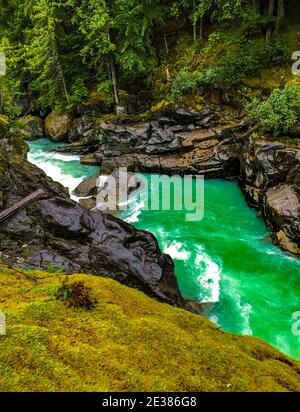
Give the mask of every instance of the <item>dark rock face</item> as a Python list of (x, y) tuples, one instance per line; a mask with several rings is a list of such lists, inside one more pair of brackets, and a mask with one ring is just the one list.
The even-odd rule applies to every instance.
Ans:
[[(237, 176), (239, 172), (239, 154), (242, 143), (242, 127), (237, 124), (225, 127), (218, 124), (218, 116), (207, 107), (200, 112), (190, 113), (179, 110), (166, 109), (157, 114), (157, 120), (146, 123), (134, 124), (118, 124), (110, 122), (101, 124), (102, 138), (98, 138), (91, 143), (84, 136), (77, 142), (65, 146), (61, 149), (89, 155), (83, 157), (82, 162), (86, 164), (100, 165), (103, 174), (109, 174), (119, 167), (127, 167), (130, 172), (146, 172), (172, 174), (203, 174), (208, 178)], [(88, 133), (92, 136), (97, 136), (97, 128), (91, 125)]]
[(118, 219), (89, 211), (78, 204), (67, 199), (54, 198), (37, 202), (35, 206), (19, 213), (5, 223), (0, 225), (1, 235), (0, 246), (4, 256), (10, 263), (29, 268), (37, 268), (47, 269), (51, 265), (57, 266), (69, 272), (82, 272), (112, 278), (125, 284), (142, 290), (151, 296), (173, 304), (183, 306), (184, 302), (179, 293), (174, 272), (173, 261), (167, 256), (161, 254), (156, 240), (153, 235), (148, 232), (137, 231), (131, 226)]
[(276, 242), (284, 249), (295, 254), (300, 254), (300, 197), (295, 188), (289, 185), (279, 185), (267, 191), (264, 200), (264, 210), (267, 221), (271, 224)]
[(205, 175), (208, 178), (227, 177), (237, 176), (239, 173), (239, 153), (241, 145), (240, 136), (233, 134), (230, 139), (223, 140), (217, 129), (201, 129), (203, 128), (192, 131), (174, 132), (159, 129), (159, 133), (151, 134), (151, 138), (147, 141), (147, 145), (143, 150), (138, 146), (137, 151), (131, 146), (132, 153), (130, 153), (118, 150), (118, 155), (115, 154), (111, 145), (110, 151), (98, 152), (98, 158), (102, 156), (100, 165), (103, 173), (109, 173), (114, 169), (118, 167), (127, 167), (129, 171), (136, 172), (144, 172), (168, 174), (178, 174), (182, 175), (189, 174)]
[(25, 139), (30, 141), (31, 140), (35, 140), (45, 136), (45, 134), (44, 123), (42, 119), (36, 116), (29, 115), (21, 119), (21, 123), (23, 128), (22, 131), (23, 134)]
[(300, 156), (299, 143), (296, 139), (291, 142), (280, 141), (276, 142), (264, 141), (250, 141), (244, 147), (241, 156), (241, 181), (245, 192), (246, 198), (251, 205), (261, 210), (264, 218), (272, 231), (275, 242), (279, 244), (283, 249), (295, 254), (300, 254), (300, 178)]
[(39, 187), (45, 188), (49, 194), (49, 199), (36, 202), (0, 224), (0, 259), (5, 263), (25, 268), (46, 269), (50, 266), (60, 267), (69, 272), (83, 272), (100, 276), (111, 277), (127, 285), (135, 287), (143, 291), (150, 296), (181, 307), (187, 307), (178, 289), (177, 281), (174, 272), (174, 266), (170, 257), (162, 254), (154, 236), (148, 232), (136, 230), (128, 224), (112, 216), (90, 211), (68, 198), (67, 190), (60, 185), (55, 183), (40, 170), (19, 156), (11, 146), (4, 140), (0, 140), (0, 196), (1, 200), (0, 210), (7, 208)]

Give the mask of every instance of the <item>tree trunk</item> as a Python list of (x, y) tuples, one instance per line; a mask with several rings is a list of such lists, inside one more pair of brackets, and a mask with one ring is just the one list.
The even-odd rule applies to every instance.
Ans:
[[(117, 83), (117, 79), (115, 65), (114, 57), (112, 54), (110, 57), (110, 62), (109, 60), (111, 78), (113, 86), (113, 90), (116, 107), (117, 106), (119, 105), (119, 101)], [(111, 40), (110, 31), (111, 30), (107, 29), (107, 38), (110, 43)]]
[(111, 56), (110, 63), (111, 76), (112, 80), (114, 95), (116, 105), (119, 105), (119, 101), (117, 85), (117, 79), (116, 75), (115, 64), (113, 56)]
[(196, 0), (193, 0), (193, 8), (194, 16), (193, 29), (193, 33), (194, 45), (196, 45), (197, 37), (197, 21), (195, 17), (196, 9)]
[(3, 94), (1, 88), (0, 90), (0, 113), (2, 113), (4, 100)]
[[(273, 17), (274, 16), (275, 0), (269, 0), (268, 15), (269, 17)], [(266, 41), (269, 42), (270, 42), (272, 34), (272, 26), (270, 23), (266, 33)]]
[(252, 0), (252, 4), (253, 8), (256, 12), (259, 12), (260, 11), (260, 7), (259, 0)]
[(164, 33), (164, 40), (166, 53), (167, 59), (169, 56), (169, 49), (167, 39), (165, 31)]
[(279, 31), (283, 28), (285, 15), (285, 0), (278, 0), (277, 11), (276, 32), (277, 31)]
[(61, 65), (60, 60), (55, 41), (52, 41), (51, 43), (52, 53), (54, 57), (57, 67), (58, 68), (56, 68), (59, 74), (62, 84), (64, 92), (66, 99), (66, 100), (69, 104), (69, 96), (68, 92), (64, 75), (63, 70)]
[(68, 103), (69, 103), (69, 95), (67, 89), (65, 80), (62, 68), (60, 63), (58, 60), (58, 67), (59, 71), (63, 86), (65, 96)]
[(204, 16), (201, 16), (200, 21), (200, 39), (203, 40), (204, 38)]

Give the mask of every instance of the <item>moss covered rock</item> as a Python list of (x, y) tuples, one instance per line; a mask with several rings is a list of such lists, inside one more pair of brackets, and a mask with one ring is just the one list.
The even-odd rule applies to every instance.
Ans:
[(71, 114), (69, 113), (60, 113), (52, 112), (46, 117), (45, 122), (45, 129), (48, 136), (55, 141), (60, 141), (66, 138), (70, 129), (72, 125), (72, 121), (73, 119)]
[(20, 121), (22, 128), (22, 132), (24, 136), (25, 139), (30, 141), (35, 140), (44, 136), (45, 133), (44, 128), (44, 121), (40, 118), (36, 116), (29, 115), (25, 117)]
[(26, 272), (26, 276), (0, 266), (0, 308), (7, 316), (7, 335), (0, 338), (0, 391), (300, 391), (300, 363), (290, 359), (259, 339), (226, 333), (204, 318), (153, 300), (139, 291), (128, 288), (112, 280), (83, 275), (71, 275), (68, 282), (83, 281), (91, 290), (91, 294), (98, 302), (94, 310), (72, 309), (65, 303), (55, 299), (55, 295), (64, 275), (39, 272)]

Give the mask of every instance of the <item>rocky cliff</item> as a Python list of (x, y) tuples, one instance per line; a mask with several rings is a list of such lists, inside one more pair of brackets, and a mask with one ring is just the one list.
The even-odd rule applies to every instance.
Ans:
[(261, 140), (249, 140), (244, 146), (240, 157), (241, 163), (241, 183), (245, 192), (246, 198), (250, 204), (260, 210), (268, 225), (271, 230), (274, 241), (284, 249), (291, 253), (300, 255), (300, 140), (296, 138), (293, 139), (283, 138), (279, 141)]
[[(133, 123), (125, 119), (101, 123), (87, 118), (76, 119), (76, 134), (73, 126), (70, 130), (69, 143), (60, 149), (85, 154), (82, 159), (83, 163), (99, 165), (103, 174), (109, 174), (119, 167), (127, 167), (129, 171), (167, 174), (192, 175), (203, 175), (207, 178), (227, 178), (238, 177), (250, 205), (258, 209), (272, 232), (273, 240), (285, 250), (296, 255), (300, 254), (299, 226), (300, 214), (299, 194), (300, 190), (300, 136), (286, 137), (277, 141), (270, 136), (260, 140), (252, 138), (252, 126), (239, 117), (229, 121), (222, 118), (220, 113), (207, 107), (199, 112), (186, 112), (182, 110), (166, 109), (158, 112), (155, 119), (142, 123)], [(96, 202), (90, 202), (92, 208)]]
[(48, 193), (48, 198), (35, 202), (24, 210), (20, 210), (12, 217), (0, 223), (0, 260), (10, 265), (36, 269), (61, 268), (67, 272), (84, 272), (111, 278), (144, 291), (148, 295), (181, 307), (187, 307), (179, 291), (171, 258), (162, 254), (155, 238), (151, 233), (137, 230), (124, 222), (109, 215), (104, 215), (90, 211), (69, 199), (66, 189), (55, 183), (39, 169), (27, 162), (23, 149), (17, 152), (15, 138), (7, 129), (0, 140), (0, 211), (9, 207), (39, 187), (43, 187)]

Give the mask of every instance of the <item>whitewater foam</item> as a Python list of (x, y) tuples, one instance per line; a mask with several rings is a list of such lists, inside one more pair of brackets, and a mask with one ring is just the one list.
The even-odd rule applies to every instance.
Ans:
[(74, 200), (79, 201), (79, 198), (73, 194), (74, 189), (83, 181), (86, 176), (84, 175), (77, 177), (72, 176), (69, 172), (64, 172), (62, 165), (65, 163), (77, 161), (80, 166), (80, 157), (77, 155), (57, 153), (49, 150), (45, 150), (42, 145), (40, 148), (40, 141), (34, 142), (29, 142), (30, 150), (28, 157), (28, 161), (34, 164), (41, 169), (50, 177), (55, 181), (62, 184), (65, 187), (69, 189), (70, 197)]
[(200, 296), (201, 303), (215, 303), (219, 301), (220, 289), (220, 284), (222, 267), (220, 266), (209, 257), (209, 255), (205, 253), (202, 247), (197, 247), (198, 251), (197, 255), (195, 259), (195, 266), (201, 270), (201, 272), (197, 279), (202, 288), (201, 297)]
[(184, 250), (183, 244), (177, 241), (173, 241), (169, 246), (164, 247), (164, 253), (169, 255), (174, 259), (179, 260), (186, 261), (190, 258), (191, 254), (191, 252), (190, 252), (185, 249)]

